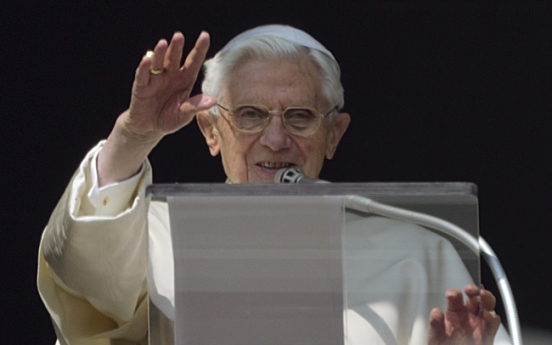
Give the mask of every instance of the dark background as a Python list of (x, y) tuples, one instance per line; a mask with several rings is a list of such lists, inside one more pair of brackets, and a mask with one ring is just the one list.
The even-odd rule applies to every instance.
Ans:
[[(550, 242), (551, 186), (551, 150), (552, 6), (548, 2), (412, 1), (300, 1), (254, 2), (250, 1), (152, 2), (142, 6), (129, 1), (110, 5), (82, 2), (37, 5), (23, 2), (2, 8), (1, 102), (2, 174), (1, 270), (2, 341), (21, 344), (53, 344), (55, 337), (48, 317), (36, 290), (36, 262), (40, 234), (61, 193), (85, 153), (100, 139), (107, 136), (117, 115), (127, 107), (134, 70), (142, 55), (161, 37), (169, 38), (175, 30), (182, 30), (192, 41), (204, 29), (212, 35), (211, 56), (240, 31), (262, 24), (283, 23), (294, 25), (312, 34), (332, 51), (341, 64), (346, 95), (346, 110), (352, 114), (352, 123), (334, 160), (327, 164), (321, 177), (335, 181), (471, 181), (479, 185), (481, 233), (494, 248), (506, 269), (517, 301), (522, 325), (551, 330), (552, 291)], [(218, 158), (211, 158), (195, 123), (164, 140), (150, 157), (155, 166), (155, 182), (219, 182), (225, 180)], [(482, 281), (492, 287), (492, 279), (486, 270)]]

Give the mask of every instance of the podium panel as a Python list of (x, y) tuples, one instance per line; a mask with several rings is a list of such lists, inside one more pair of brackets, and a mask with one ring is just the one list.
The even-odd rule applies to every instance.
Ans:
[(379, 343), (392, 344), (416, 343), (416, 339), (425, 339), (430, 310), (435, 307), (444, 308), (446, 301), (444, 295), (447, 288), (461, 289), (468, 283), (479, 283), (479, 256), (476, 248), (469, 248), (453, 236), (405, 220), (366, 212), (347, 201), (347, 196), (355, 195), (406, 210), (413, 214), (423, 213), (449, 222), (465, 230), (473, 239), (478, 237), (476, 186), (468, 183), (425, 184), (421, 183), (337, 183), (301, 185), (243, 185), (209, 184), (154, 185), (147, 188), (150, 200), (148, 258), (149, 331), (150, 344), (238, 344), (243, 345), (310, 344), (329, 345)]

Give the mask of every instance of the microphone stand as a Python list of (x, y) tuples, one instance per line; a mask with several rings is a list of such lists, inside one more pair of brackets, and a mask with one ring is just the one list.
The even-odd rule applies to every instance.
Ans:
[(498, 285), (499, 289), (505, 308), (510, 336), (514, 345), (523, 345), (522, 340), (520, 324), (514, 297), (509, 283), (503, 268), (498, 258), (490, 246), (480, 235), (479, 240), (477, 240), (469, 233), (457, 226), (440, 218), (379, 203), (368, 198), (352, 195), (342, 197), (345, 207), (362, 212), (375, 214), (394, 219), (427, 227), (452, 236), (463, 243), (476, 254), (481, 254), (489, 266)]
[[(504, 305), (507, 318), (508, 328), (513, 345), (523, 345), (522, 340), (521, 331), (517, 309), (511, 288), (503, 268), (498, 258), (488, 243), (480, 235), (478, 240), (470, 234), (461, 228), (451, 223), (440, 218), (379, 203), (368, 198), (355, 195), (343, 196), (345, 207), (365, 213), (371, 213), (394, 219), (427, 227), (452, 236), (463, 243), (476, 254), (481, 254), (489, 266), (497, 283)], [(308, 179), (300, 169), (296, 168), (286, 168), (278, 171), (274, 179), (275, 183), (329, 183), (328, 181)]]

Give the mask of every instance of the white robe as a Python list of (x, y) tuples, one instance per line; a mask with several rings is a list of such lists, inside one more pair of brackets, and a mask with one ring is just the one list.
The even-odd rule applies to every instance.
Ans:
[[(102, 144), (88, 153), (54, 211), (44, 232), (39, 254), (38, 286), (40, 294), (53, 320), (59, 344), (76, 345), (147, 344), (147, 322), (146, 245), (146, 221), (150, 223), (149, 242), (158, 252), (154, 266), (161, 267), (159, 283), (149, 288), (152, 300), (169, 314), (174, 305), (174, 292), (172, 288), (172, 249), (170, 245), (166, 205), (152, 202), (146, 219), (147, 202), (144, 187), (151, 183), (151, 168), (147, 161), (141, 173), (129, 181), (95, 193), (92, 202), (88, 193), (95, 182), (90, 163)], [(448, 241), (422, 228), (393, 220), (377, 217), (349, 220), (346, 225), (344, 266), (347, 273), (347, 308), (345, 317), (346, 344), (426, 345), (429, 311), (436, 306), (444, 310), (445, 302), (444, 292), (450, 288), (462, 289), (471, 279), (462, 262)], [(502, 326), (494, 344), (511, 344)]]

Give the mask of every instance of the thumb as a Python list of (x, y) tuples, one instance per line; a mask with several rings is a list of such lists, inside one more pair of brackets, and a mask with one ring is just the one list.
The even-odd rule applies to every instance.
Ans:
[(181, 112), (190, 113), (195, 113), (202, 110), (206, 110), (210, 108), (216, 104), (216, 99), (212, 96), (204, 94), (200, 94), (190, 98), (180, 106)]
[(181, 104), (180, 109), (180, 121), (182, 125), (187, 125), (193, 118), (196, 113), (200, 111), (209, 109), (216, 104), (216, 98), (212, 96), (204, 94), (200, 94), (190, 98), (185, 102)]

